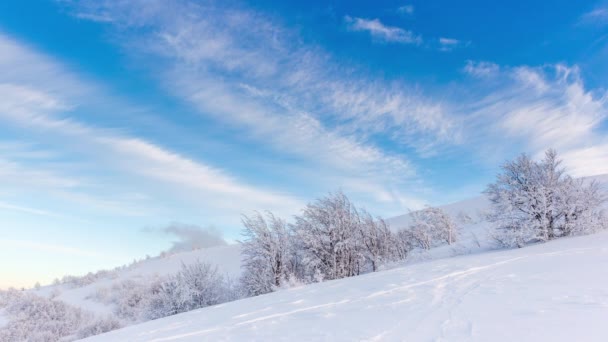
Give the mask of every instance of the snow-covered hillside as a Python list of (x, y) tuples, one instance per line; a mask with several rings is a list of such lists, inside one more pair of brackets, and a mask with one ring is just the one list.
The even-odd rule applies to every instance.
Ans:
[[(112, 286), (128, 279), (137, 280), (151, 279), (157, 276), (165, 276), (178, 272), (182, 263), (190, 264), (198, 260), (217, 266), (220, 273), (232, 278), (237, 278), (241, 272), (241, 258), (239, 245), (228, 245), (177, 253), (163, 257), (156, 257), (140, 261), (126, 268), (117, 271), (111, 276), (102, 277), (85, 286), (75, 286), (69, 283), (64, 284), (44, 286), (39, 289), (31, 289), (35, 294), (49, 298), (51, 297), (81, 309), (103, 315), (111, 314), (115, 308), (110, 304), (100, 301), (95, 294), (105, 290), (111, 290)], [(416, 262), (422, 259), (437, 258), (451, 256), (462, 253), (470, 253), (457, 248), (479, 251), (479, 247), (472, 239), (479, 239), (487, 246), (487, 223), (480, 220), (480, 216), (487, 206), (487, 201), (482, 197), (477, 197), (472, 199), (459, 202), (442, 207), (451, 215), (457, 217), (461, 212), (471, 216), (471, 221), (464, 224), (460, 243), (456, 247), (447, 246), (428, 252), (411, 256), (408, 262)], [(393, 229), (405, 228), (408, 223), (408, 215), (387, 219)]]
[(38, 295), (48, 297), (52, 296), (71, 305), (100, 314), (111, 314), (114, 308), (110, 305), (101, 302), (95, 298), (96, 293), (105, 290), (110, 290), (113, 285), (125, 280), (142, 280), (149, 279), (159, 276), (166, 276), (177, 272), (182, 264), (191, 264), (198, 260), (217, 266), (221, 274), (234, 278), (240, 274), (240, 245), (228, 245), (178, 253), (162, 257), (157, 257), (144, 260), (122, 270), (118, 270), (110, 277), (103, 277), (88, 285), (79, 287), (71, 284), (49, 285), (33, 291)]
[[(435, 247), (430, 250), (416, 249), (410, 251), (406, 260), (388, 267), (393, 269), (367, 275), (284, 290), (268, 295), (215, 306), (192, 313), (170, 317), (127, 329), (114, 335), (117, 340), (155, 340), (189, 338), (193, 340), (215, 340), (222, 336), (232, 339), (249, 339), (288, 338), (297, 336), (299, 340), (373, 340), (374, 336), (384, 340), (408, 340), (475, 339), (483, 340), (490, 337), (502, 320), (525, 326), (520, 332), (500, 336), (532, 338), (532, 332), (524, 322), (530, 320), (541, 326), (559, 322), (570, 305), (572, 315), (580, 310), (583, 318), (589, 309), (605, 319), (608, 302), (600, 287), (607, 287), (606, 278), (599, 275), (608, 245), (608, 232), (588, 237), (567, 239), (518, 250), (495, 252), (496, 245), (490, 234), (490, 225), (485, 219), (490, 204), (484, 196), (473, 198), (441, 207), (461, 228), (456, 244)], [(137, 289), (178, 272), (183, 264), (190, 265), (198, 261), (216, 266), (225, 279), (236, 280), (241, 274), (241, 249), (239, 245), (227, 245), (150, 258), (116, 270), (27, 291), (78, 308), (99, 318), (117, 319), (120, 326), (129, 326), (150, 319), (146, 312), (140, 312), (140, 305), (132, 305), (131, 300), (139, 300)], [(394, 231), (407, 227), (411, 222), (408, 214), (386, 220)], [(0, 326), (7, 324), (7, 317), (0, 310)], [(608, 175), (592, 178), (606, 184)], [(570, 279), (592, 279), (578, 283)], [(589, 301), (588, 309), (584, 309), (583, 301)], [(585, 320), (586, 324), (594, 324), (595, 320)], [(485, 312), (492, 312), (491, 317), (486, 317)], [(306, 326), (319, 327), (313, 331)]]
[(520, 249), (498, 251), (431, 261), (366, 275), (300, 287), (202, 309), (141, 324), (94, 337), (87, 341), (245, 341), (295, 340), (304, 341), (404, 340), (409, 341), (547, 341), (608, 341), (608, 271), (608, 233), (601, 233), (596, 235), (564, 239)]

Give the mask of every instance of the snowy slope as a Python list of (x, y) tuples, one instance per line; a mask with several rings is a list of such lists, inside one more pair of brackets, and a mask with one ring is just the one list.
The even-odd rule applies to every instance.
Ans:
[(280, 340), (303, 341), (393, 341), (397, 340), (418, 341), (604, 341), (608, 340), (608, 246), (608, 232), (595, 235), (564, 239), (525, 248), (463, 256), (415, 264), (391, 270), (291, 289), (202, 309), (133, 326), (91, 338), (87, 341), (261, 341)]
[(31, 290), (38, 295), (50, 297), (58, 293), (55, 298), (82, 309), (105, 315), (112, 313), (113, 308), (92, 298), (99, 289), (109, 289), (114, 284), (127, 279), (145, 279), (157, 276), (163, 276), (176, 273), (180, 268), (182, 263), (190, 264), (198, 260), (217, 266), (220, 273), (229, 277), (237, 277), (240, 273), (240, 245), (229, 245), (178, 253), (164, 257), (150, 258), (125, 269), (117, 271), (113, 278), (102, 278), (89, 285), (81, 287), (75, 287), (70, 284), (53, 285), (42, 287), (38, 290)]
[[(189, 264), (197, 260), (217, 265), (221, 273), (235, 279), (240, 275), (240, 247), (236, 245), (230, 245), (174, 254), (167, 257), (158, 257), (145, 260), (115, 272), (109, 277), (103, 277), (86, 286), (78, 287), (68, 284), (45, 286), (37, 290), (30, 290), (39, 295), (56, 298), (72, 305), (103, 316), (112, 314), (115, 310), (114, 304), (108, 302), (95, 297), (97, 293), (110, 290), (113, 294), (112, 286), (128, 279), (145, 281), (156, 276), (163, 276), (177, 272), (182, 263)], [(462, 228), (462, 233), (457, 244), (453, 246), (444, 246), (427, 251), (420, 250), (410, 254), (405, 263), (415, 268), (410, 272), (416, 273), (416, 268), (423, 267), (417, 264), (424, 261), (427, 266), (428, 261), (451, 257), (458, 255), (488, 252), (492, 243), (488, 233), (489, 229), (489, 223), (483, 220), (484, 214), (489, 207), (488, 202), (482, 195), (474, 198), (441, 207), (458, 221), (464, 212), (470, 219), (465, 223), (459, 222)], [(394, 230), (408, 226), (409, 221), (408, 214), (386, 220)], [(608, 183), (608, 175), (591, 177), (604, 183)], [(4, 324), (6, 319), (0, 310), (0, 326)], [(376, 277), (375, 273), (364, 277)], [(125, 325), (135, 323), (124, 321)], [(313, 285), (312, 290), (316, 287), (322, 285)]]

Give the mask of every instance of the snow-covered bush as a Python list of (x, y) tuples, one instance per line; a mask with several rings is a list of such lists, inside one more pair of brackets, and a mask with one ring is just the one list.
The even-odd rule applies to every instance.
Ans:
[(56, 279), (53, 281), (53, 285), (67, 284), (73, 287), (83, 287), (91, 284), (101, 279), (107, 278), (108, 279), (114, 279), (117, 277), (117, 273), (123, 266), (116, 268), (112, 270), (101, 270), (94, 273), (90, 272), (85, 275), (81, 276), (65, 275), (60, 279)]
[(224, 302), (229, 296), (227, 295), (228, 289), (224, 281), (222, 276), (218, 273), (217, 268), (212, 268), (209, 264), (198, 262), (188, 265), (182, 264), (182, 269), (175, 275), (169, 277), (152, 288), (152, 295), (147, 314), (150, 319), (154, 319), (168, 316)]
[(140, 322), (147, 319), (147, 314), (153, 294), (153, 289), (161, 280), (154, 278), (145, 277), (145, 278), (126, 279), (115, 283), (108, 287), (98, 288), (94, 295), (88, 298), (110, 305), (114, 308), (114, 314), (120, 319), (131, 322)]
[(107, 317), (103, 318), (96, 319), (80, 328), (76, 335), (78, 339), (82, 339), (87, 337), (96, 335), (108, 332), (113, 330), (120, 329), (122, 326), (119, 321), (112, 317)]
[(9, 319), (8, 323), (0, 329), (0, 341), (42, 341), (47, 342), (62, 340), (73, 340), (81, 326), (92, 320), (92, 315), (77, 308), (75, 308), (60, 301), (52, 300), (27, 292), (23, 292), (17, 295), (14, 291), (7, 296), (2, 296), (7, 300), (3, 302), (5, 305), (4, 311)]
[(564, 236), (586, 233), (605, 228), (606, 221), (602, 208), (605, 199), (598, 183), (593, 182), (587, 183), (581, 180), (575, 180), (566, 175), (555, 150), (548, 150), (543, 160), (537, 163), (524, 154), (512, 161), (506, 162), (502, 167), (502, 172), (498, 175), (495, 183), (489, 185), (485, 192), (492, 204), (492, 209), (487, 218), (496, 225), (495, 239), (503, 245), (521, 247), (530, 242), (541, 242)]

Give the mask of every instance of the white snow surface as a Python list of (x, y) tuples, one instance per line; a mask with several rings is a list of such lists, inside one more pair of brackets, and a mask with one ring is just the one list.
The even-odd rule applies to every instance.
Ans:
[(604, 232), (595, 235), (563, 239), (519, 249), (489, 252), (417, 263), (390, 270), (290, 289), (202, 309), (136, 325), (91, 338), (86, 341), (385, 341), (608, 341), (608, 331), (608, 233)]

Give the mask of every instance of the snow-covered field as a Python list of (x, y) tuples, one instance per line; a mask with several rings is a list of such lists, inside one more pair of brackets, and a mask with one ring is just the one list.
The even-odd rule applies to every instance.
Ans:
[(281, 340), (304, 341), (401, 341), (608, 341), (608, 331), (608, 233), (564, 239), (520, 249), (497, 251), (424, 262), (376, 273), (300, 287), (202, 309), (141, 324), (93, 337), (87, 341), (262, 341)]

